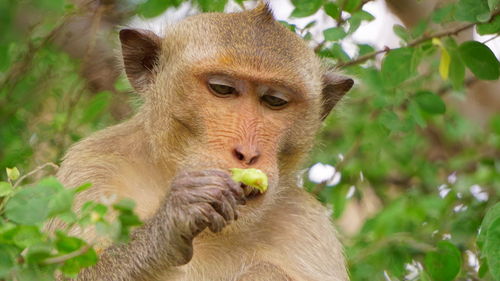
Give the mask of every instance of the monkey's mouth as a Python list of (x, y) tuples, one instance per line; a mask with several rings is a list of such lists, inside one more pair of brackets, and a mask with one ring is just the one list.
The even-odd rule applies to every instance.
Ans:
[(246, 198), (248, 199), (252, 199), (257, 197), (261, 195), (261, 192), (257, 189), (253, 187), (245, 185), (246, 184), (240, 183), (240, 185), (242, 188), (244, 192)]

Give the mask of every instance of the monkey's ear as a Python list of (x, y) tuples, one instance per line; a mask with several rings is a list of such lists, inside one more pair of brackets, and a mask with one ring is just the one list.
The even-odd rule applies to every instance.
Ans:
[(342, 97), (353, 87), (354, 81), (350, 78), (332, 72), (328, 72), (323, 75), (322, 106), (321, 120), (323, 121), (328, 115), (333, 108)]
[(154, 70), (159, 58), (161, 43), (161, 38), (152, 32), (147, 30), (137, 29), (121, 29), (119, 35), (122, 48), (122, 53), (124, 64), (126, 74), (131, 84), (135, 89), (136, 91), (141, 92), (145, 90), (154, 77)]

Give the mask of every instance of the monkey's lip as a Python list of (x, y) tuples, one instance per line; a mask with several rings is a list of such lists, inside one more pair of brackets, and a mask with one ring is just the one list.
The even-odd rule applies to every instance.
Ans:
[(241, 183), (240, 185), (243, 189), (245, 196), (248, 199), (252, 199), (261, 195), (261, 192), (257, 189), (253, 187), (245, 185), (246, 184)]

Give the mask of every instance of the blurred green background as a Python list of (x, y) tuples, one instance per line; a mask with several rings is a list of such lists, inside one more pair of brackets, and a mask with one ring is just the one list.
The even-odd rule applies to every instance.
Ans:
[[(499, 44), (500, 21), (498, 0), (421, 1), (411, 0), (376, 1), (364, 0), (269, 1), (279, 20), (310, 43), (324, 61), (356, 79), (356, 86), (327, 119), (307, 168), (319, 163), (314, 169), (304, 170), (304, 186), (329, 208), (346, 250), (352, 280), (500, 280), (500, 234), (500, 211), (498, 203), (500, 189), (500, 65), (493, 51)], [(47, 162), (58, 163), (70, 145), (98, 130), (127, 119), (141, 103), (121, 73), (117, 46), (117, 32), (121, 26), (153, 26), (200, 12), (240, 10), (254, 5), (255, 1), (201, 0), (94, 1), (79, 0), (1, 0), (0, 8), (0, 168), (17, 166), (23, 174)], [(394, 39), (389, 47), (380, 45), (370, 26), (382, 17), (401, 18), (397, 24), (378, 24), (376, 31), (382, 42), (391, 33)], [(363, 36), (371, 36), (372, 42), (362, 41)], [(489, 217), (482, 222), (489, 209)]]

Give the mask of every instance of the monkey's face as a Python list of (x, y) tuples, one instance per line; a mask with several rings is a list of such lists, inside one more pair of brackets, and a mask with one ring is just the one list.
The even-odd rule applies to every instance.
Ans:
[[(275, 74), (250, 72), (235, 68), (225, 68), (220, 62), (207, 61), (198, 63), (180, 80), (189, 81), (175, 96), (183, 106), (169, 112), (174, 116), (173, 123), (190, 124), (198, 124), (189, 128), (188, 152), (182, 169), (196, 169), (215, 168), (225, 170), (232, 168), (257, 168), (266, 173), (269, 179), (269, 189), (264, 195), (254, 191), (249, 197), (249, 207), (261, 205), (271, 200), (279, 191), (281, 171), (280, 156), (290, 148), (292, 140), (290, 137), (296, 126), (306, 119), (313, 100), (309, 99), (301, 86), (280, 78)], [(316, 130), (310, 127), (302, 130)]]

